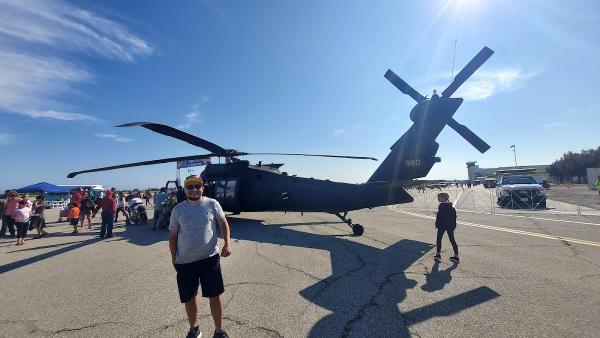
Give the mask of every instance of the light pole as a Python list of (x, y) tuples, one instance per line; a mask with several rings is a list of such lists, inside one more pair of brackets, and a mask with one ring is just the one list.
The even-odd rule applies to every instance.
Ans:
[(510, 148), (512, 148), (514, 154), (515, 166), (518, 166), (517, 161), (516, 153), (516, 149), (515, 144), (511, 145)]

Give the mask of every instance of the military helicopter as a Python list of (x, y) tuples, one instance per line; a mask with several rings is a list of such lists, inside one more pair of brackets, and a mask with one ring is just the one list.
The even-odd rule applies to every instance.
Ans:
[(412, 202), (413, 198), (403, 188), (414, 184), (413, 179), (426, 176), (436, 162), (442, 161), (436, 155), (439, 145), (435, 140), (447, 124), (483, 154), (491, 147), (469, 129), (455, 120), (453, 116), (464, 99), (450, 97), (494, 52), (485, 46), (457, 75), (439, 97), (436, 93), (430, 98), (423, 96), (389, 69), (384, 76), (402, 92), (413, 98), (417, 103), (409, 115), (414, 124), (390, 147), (391, 151), (365, 184), (353, 184), (293, 176), (279, 170), (280, 164), (261, 164), (252, 165), (247, 161), (238, 158), (248, 155), (282, 155), (377, 160), (370, 157), (292, 153), (251, 153), (225, 148), (206, 140), (166, 125), (146, 122), (136, 122), (123, 124), (116, 127), (139, 126), (208, 150), (207, 154), (168, 158), (97, 168), (69, 173), (67, 177), (72, 178), (79, 174), (163, 163), (219, 157), (225, 158), (225, 164), (208, 164), (201, 175), (206, 185), (205, 195), (218, 199), (224, 210), (234, 213), (268, 211), (323, 212), (334, 214), (350, 227), (355, 235), (361, 236), (365, 228), (346, 217), (349, 211), (380, 206)]

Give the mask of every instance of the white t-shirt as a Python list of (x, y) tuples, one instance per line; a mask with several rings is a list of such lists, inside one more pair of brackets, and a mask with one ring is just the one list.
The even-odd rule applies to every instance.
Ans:
[(178, 231), (178, 236), (177, 249), (175, 263), (180, 264), (190, 263), (199, 260), (210, 257), (218, 253), (219, 249), (217, 238), (217, 220), (226, 218), (220, 204), (215, 200), (204, 196), (198, 201), (192, 201), (186, 200), (176, 205), (172, 211), (170, 221), (169, 230), (173, 230)]

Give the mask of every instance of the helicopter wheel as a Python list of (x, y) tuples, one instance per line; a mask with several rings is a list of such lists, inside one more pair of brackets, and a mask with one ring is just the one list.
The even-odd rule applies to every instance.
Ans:
[(364, 232), (364, 227), (362, 225), (358, 224), (354, 224), (352, 227), (353, 234), (357, 236), (361, 236)]

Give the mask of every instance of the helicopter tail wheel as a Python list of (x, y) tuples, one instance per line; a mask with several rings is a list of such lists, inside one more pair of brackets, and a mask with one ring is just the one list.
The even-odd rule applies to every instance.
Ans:
[(351, 219), (347, 218), (346, 219), (347, 213), (347, 212), (342, 213), (344, 214), (336, 213), (332, 213), (335, 215), (339, 218), (341, 219), (341, 221), (345, 223), (352, 228), (353, 234), (357, 236), (361, 236), (363, 234), (364, 230), (363, 226), (359, 224), (353, 224)]
[(364, 227), (362, 225), (358, 224), (354, 224), (352, 227), (353, 234), (357, 236), (361, 236), (364, 232)]

